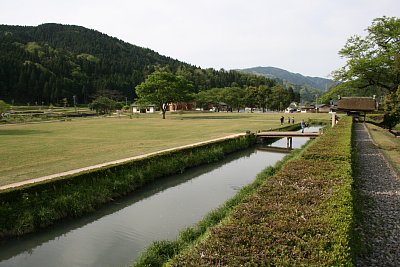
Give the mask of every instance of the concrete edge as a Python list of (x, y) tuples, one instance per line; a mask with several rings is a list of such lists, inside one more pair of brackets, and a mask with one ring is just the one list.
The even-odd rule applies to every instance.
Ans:
[(70, 175), (77, 174), (85, 171), (98, 169), (100, 168), (131, 161), (134, 160), (141, 159), (158, 154), (186, 148), (194, 147), (195, 146), (210, 143), (227, 139), (230, 139), (246, 135), (244, 132), (239, 134), (235, 134), (218, 138), (208, 140), (190, 144), (158, 151), (153, 152), (132, 157), (125, 158), (121, 159), (89, 166), (68, 171), (49, 175), (31, 179), (20, 182), (0, 186), (0, 191), (3, 190), (20, 187), (26, 185), (53, 179), (58, 178), (64, 177)]

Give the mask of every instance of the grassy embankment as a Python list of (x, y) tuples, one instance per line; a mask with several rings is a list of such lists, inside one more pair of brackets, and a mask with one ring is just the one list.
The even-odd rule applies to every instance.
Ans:
[[(391, 162), (396, 169), (400, 172), (400, 138), (397, 138), (391, 133), (386, 129), (382, 128), (383, 122), (383, 113), (375, 113), (377, 114), (372, 113), (367, 115), (367, 123), (366, 125), (375, 143), (381, 150)], [(396, 131), (400, 131), (400, 124), (397, 124), (393, 130)]]
[[(101, 163), (144, 154), (170, 148), (208, 140), (236, 133), (241, 133), (247, 130), (254, 131), (280, 127), (279, 120), (282, 113), (186, 113), (182, 114), (167, 114), (167, 119), (161, 120), (159, 114), (141, 114), (133, 117), (109, 118), (74, 119), (71, 121), (48, 123), (12, 125), (0, 125), (0, 148), (1, 152), (0, 165), (0, 185), (17, 182)], [(290, 114), (298, 122), (302, 119), (329, 120), (331, 114)], [(286, 118), (289, 114), (284, 114)]]
[(389, 133), (386, 129), (381, 128), (375, 125), (366, 123), (366, 124), (373, 139), (376, 144), (392, 163), (395, 167), (400, 174), (400, 138), (396, 138), (393, 134)]
[[(351, 121), (345, 117), (334, 129), (326, 131), (324, 135), (314, 142), (297, 158), (288, 162), (277, 174), (271, 177), (269, 171), (259, 175), (265, 180), (256, 191), (243, 199), (216, 227), (212, 227), (200, 235), (194, 234), (203, 227), (203, 222), (193, 229), (184, 231), (176, 242), (162, 242), (154, 244), (147, 252), (147, 260), (157, 260), (160, 265), (173, 256), (166, 266), (262, 266), (266, 265), (277, 266), (352, 266), (352, 255), (350, 249), (353, 216), (352, 201), (351, 130)], [(136, 266), (146, 266), (146, 254)]]

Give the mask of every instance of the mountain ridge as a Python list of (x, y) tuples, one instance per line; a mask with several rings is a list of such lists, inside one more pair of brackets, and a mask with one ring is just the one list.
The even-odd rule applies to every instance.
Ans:
[(317, 77), (305, 76), (299, 73), (294, 73), (284, 69), (269, 66), (267, 67), (258, 66), (258, 67), (247, 68), (243, 69), (238, 69), (238, 71), (264, 76), (270, 78), (277, 79), (288, 82), (295, 85), (307, 85), (314, 88), (324, 90), (322, 91), (327, 91), (329, 86), (333, 84), (333, 80), (325, 78)]

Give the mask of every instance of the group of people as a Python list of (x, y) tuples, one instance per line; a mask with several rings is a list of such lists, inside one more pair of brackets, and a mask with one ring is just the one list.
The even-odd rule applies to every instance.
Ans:
[[(291, 122), (293, 125), (295, 121), (293, 116), (291, 119), (290, 117), (288, 117), (287, 122), (289, 125)], [(280, 120), (281, 124), (282, 126), (284, 122), (284, 116), (281, 116)]]
[[(304, 129), (306, 126), (306, 124), (304, 120), (302, 120), (300, 124), (302, 132), (303, 133), (304, 133)], [(294, 117), (290, 118), (289, 116), (287, 119), (287, 123), (290, 124), (290, 123), (294, 124), (295, 122)], [(285, 120), (284, 116), (281, 116), (280, 121), (281, 125), (285, 124), (284, 123), (284, 119)]]

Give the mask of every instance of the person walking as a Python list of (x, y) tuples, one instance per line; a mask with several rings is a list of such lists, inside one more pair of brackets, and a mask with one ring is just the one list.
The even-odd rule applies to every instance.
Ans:
[(284, 116), (281, 116), (280, 121), (281, 125), (283, 125), (284, 121)]
[(300, 124), (302, 131), (303, 134), (304, 132), (305, 124), (304, 119), (303, 119)]

